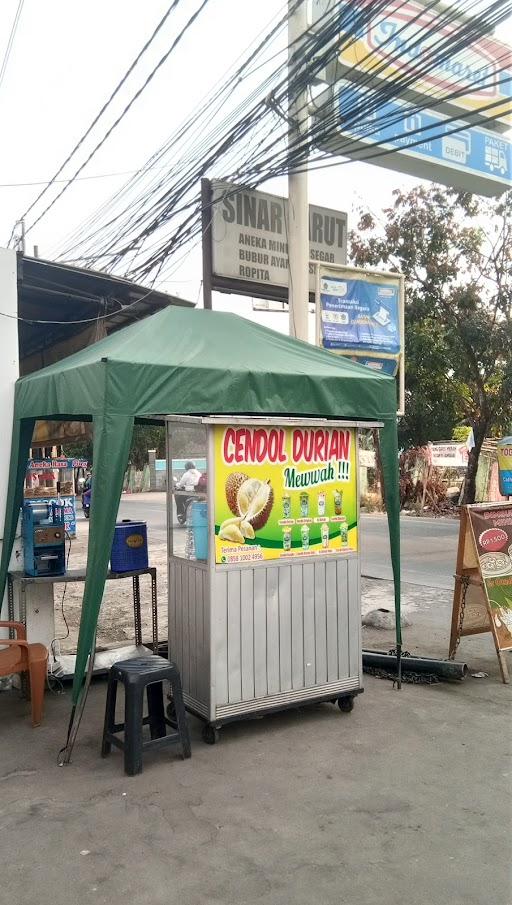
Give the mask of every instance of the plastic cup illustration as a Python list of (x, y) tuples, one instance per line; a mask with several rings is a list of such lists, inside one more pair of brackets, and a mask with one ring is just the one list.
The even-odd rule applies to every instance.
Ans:
[(334, 494), (334, 509), (335, 515), (341, 515), (342, 513), (343, 491), (339, 490), (335, 490), (333, 496)]
[(289, 494), (285, 494), (282, 498), (282, 504), (283, 518), (287, 519), (291, 517), (291, 498)]
[(348, 545), (348, 526), (346, 519), (340, 522), (340, 544), (342, 548), (346, 548)]
[(301, 525), (301, 542), (303, 550), (309, 550), (309, 525), (305, 525)]
[(291, 527), (283, 527), (283, 550), (287, 551), (291, 550)]
[(329, 546), (329, 527), (328, 523), (323, 523), (321, 527), (321, 538), (322, 548), (327, 549)]
[(319, 492), (318, 497), (317, 506), (318, 516), (321, 517), (325, 516), (326, 500), (326, 496), (325, 492)]
[(300, 492), (300, 513), (301, 517), (307, 517), (309, 514), (309, 492)]

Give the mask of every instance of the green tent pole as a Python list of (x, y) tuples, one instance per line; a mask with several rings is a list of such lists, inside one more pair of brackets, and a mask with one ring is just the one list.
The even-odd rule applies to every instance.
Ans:
[(0, 572), (0, 609), (1, 611), (10, 559), (16, 533), (20, 508), (23, 502), (23, 491), (29, 455), (35, 423), (35, 419), (20, 419), (15, 416), (13, 422), (8, 490), (6, 503)]
[(401, 660), (402, 646), (401, 623), (401, 589), (400, 566), (400, 507), (399, 484), (398, 445), (397, 425), (396, 418), (390, 418), (384, 420), (384, 426), (380, 434), (381, 457), (385, 491), (386, 506), (390, 543), (392, 567), (394, 583), (395, 615), (395, 625), (397, 660), (398, 688), (401, 688)]
[(69, 762), (72, 746), (78, 727), (74, 725), (75, 714), (83, 711), (84, 700), (78, 708), (80, 697), (87, 694), (87, 686), (84, 681), (88, 660), (94, 653), (94, 642), (99, 612), (103, 596), (123, 482), (132, 437), (134, 420), (133, 416), (118, 415), (106, 413), (93, 416), (93, 484), (90, 514), (86, 579), (82, 608), (72, 693), (73, 706), (68, 729), (68, 736), (64, 752), (64, 762)]

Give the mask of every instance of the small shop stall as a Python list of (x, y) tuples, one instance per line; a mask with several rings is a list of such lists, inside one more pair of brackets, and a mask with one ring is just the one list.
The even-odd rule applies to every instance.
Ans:
[[(180, 668), (186, 707), (204, 721), (203, 739), (213, 744), (223, 723), (312, 701), (331, 701), (347, 712), (352, 709), (354, 697), (362, 690), (358, 481), (358, 422), (316, 419), (207, 417), (206, 419), (168, 418), (168, 461), (173, 469), (172, 449), (175, 429), (187, 422), (191, 444), (205, 451), (208, 494), (196, 492), (190, 506), (186, 533), (169, 522), (169, 634), (172, 656)], [(381, 426), (378, 422), (364, 423), (364, 428)]]
[(65, 530), (68, 536), (72, 538), (76, 537), (76, 499), (77, 495), (76, 478), (78, 469), (85, 469), (89, 466), (87, 460), (59, 457), (58, 458), (30, 459), (28, 461), (24, 493), (24, 500), (37, 500), (38, 503), (51, 505), (53, 503), (63, 506)]
[[(36, 419), (93, 421), (94, 494), (92, 499), (87, 565), (66, 757), (70, 756), (85, 693), (87, 668), (94, 658), (95, 636), (134, 423), (161, 423), (169, 415), (184, 415), (204, 419), (216, 412), (219, 430), (258, 428), (257, 421), (271, 419), (273, 429), (349, 431), (381, 421), (381, 451), (395, 588), (397, 659), (400, 663), (400, 554), (396, 389), (394, 379), (228, 313), (168, 308), (17, 382), (16, 387), (9, 483), (0, 574), (0, 596), (4, 591), (23, 493), (27, 458)], [(204, 569), (173, 562), (173, 595), (183, 597), (170, 630), (169, 649), (184, 672), (218, 684), (213, 697), (189, 689), (189, 702), (206, 702), (197, 710), (210, 723), (233, 714), (237, 704), (246, 713), (248, 675), (254, 678), (254, 698), (272, 699), (272, 706), (298, 692), (297, 700), (353, 695), (360, 686), (359, 658), (358, 553), (341, 550), (341, 542), (355, 545), (357, 535), (355, 489), (349, 516), (342, 508), (337, 522), (336, 499), (327, 488), (309, 496), (308, 505), (316, 506), (316, 515), (302, 514), (300, 492), (310, 492), (306, 486), (290, 487), (290, 499), (274, 476), (272, 515), (261, 528), (260, 494), (244, 486), (246, 476), (266, 485), (269, 504), (271, 478), (251, 470), (262, 463), (245, 462), (235, 440), (233, 463), (241, 485), (226, 495), (227, 473), (216, 491), (207, 469), (207, 562)], [(238, 684), (237, 648), (228, 644), (226, 652), (190, 669), (190, 660), (201, 656), (201, 643), (220, 648), (229, 631), (242, 631), (242, 607), (237, 612), (236, 599), (245, 600), (252, 580), (252, 594), (266, 600), (266, 648), (269, 666), (263, 677), (254, 669), (240, 676), (240, 702), (234, 699), (234, 683)], [(304, 629), (304, 678), (292, 672), (292, 688), (287, 688), (287, 632), (286, 585), (290, 583), (289, 605), (315, 624), (315, 632)], [(210, 601), (204, 613), (205, 639), (179, 650), (176, 619), (187, 617), (189, 626), (200, 622), (200, 600)], [(253, 570), (229, 559), (247, 554), (256, 539), (288, 555), (282, 560), (256, 562)], [(223, 469), (214, 466), (215, 421), (199, 424), (209, 435), (204, 452), (220, 483)], [(333, 451), (324, 467), (334, 469), (333, 493), (338, 489), (349, 460)], [(194, 510), (194, 528), (181, 528), (184, 538), (200, 548), (205, 512)], [(333, 593), (347, 602), (335, 610), (341, 624), (335, 642), (328, 629), (334, 617)], [(334, 544), (335, 538), (340, 551), (316, 555), (323, 543)], [(302, 569), (302, 605), (294, 596)], [(338, 639), (352, 636), (355, 643), (340, 650)], [(317, 446), (311, 460), (322, 460), (321, 446)], [(253, 606), (253, 614), (263, 620), (264, 609)], [(290, 462), (290, 470), (296, 474), (305, 470)], [(324, 627), (326, 635), (325, 658), (321, 649)], [(287, 521), (288, 504), (293, 525), (279, 524)], [(289, 436), (281, 455), (289, 454)], [(307, 646), (315, 638), (315, 656)], [(282, 589), (283, 608), (277, 604)], [(215, 598), (208, 586), (215, 583)], [(173, 557), (178, 553), (173, 537)]]

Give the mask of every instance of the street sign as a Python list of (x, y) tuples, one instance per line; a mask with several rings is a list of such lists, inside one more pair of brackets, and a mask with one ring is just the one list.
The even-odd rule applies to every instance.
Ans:
[[(511, 164), (512, 160), (510, 140), (494, 132), (475, 126), (468, 127), (432, 110), (420, 110), (411, 103), (394, 100), (382, 103), (373, 102), (376, 109), (372, 111), (372, 93), (347, 82), (341, 82), (336, 88), (335, 104), (337, 127), (332, 128), (330, 138), (320, 148), (357, 160), (362, 160), (467, 191), (490, 196), (498, 196), (511, 187)], [(367, 110), (363, 121), (353, 125), (346, 118), (358, 107)]]
[[(282, 197), (219, 181), (211, 181), (211, 214), (208, 224), (211, 234), (211, 283), (213, 289), (279, 300), (287, 299), (289, 276), (288, 249), (288, 200)], [(309, 260), (336, 265), (345, 263), (347, 251), (347, 216), (345, 212), (310, 205), (309, 232)], [(315, 292), (315, 267), (310, 263), (310, 293)]]
[[(342, 77), (356, 82), (366, 73), (390, 83), (403, 76), (413, 77), (407, 91), (413, 100), (436, 102), (436, 110), (445, 108), (445, 112), (503, 132), (512, 125), (511, 104), (512, 54), (510, 47), (490, 36), (482, 36), (450, 57), (439, 52), (440, 45), (451, 40), (468, 26), (469, 19), (455, 18), (439, 5), (415, 0), (390, 0), (385, 9), (376, 13), (357, 34), (353, 34), (357, 19), (357, 11), (371, 6), (372, 0), (358, 0), (357, 8), (345, 0), (313, 0), (313, 28), (335, 11), (340, 15), (340, 45), (334, 70), (334, 79)], [(437, 65), (427, 68), (424, 62), (434, 50), (437, 54)], [(455, 98), (446, 99), (455, 92), (459, 95)]]
[(440, 442), (436, 442), (428, 446), (430, 457), (430, 465), (442, 468), (448, 467), (457, 468), (467, 468), (468, 460), (468, 449), (466, 443), (452, 442), (448, 441), (444, 443)]

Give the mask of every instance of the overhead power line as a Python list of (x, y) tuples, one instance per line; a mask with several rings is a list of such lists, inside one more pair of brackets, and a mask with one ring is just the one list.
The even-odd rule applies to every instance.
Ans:
[[(288, 102), (303, 92), (341, 52), (354, 46), (357, 36), (387, 18), (389, 0), (376, 0), (372, 3), (354, 0), (352, 5), (336, 4), (300, 42), (300, 50), (288, 71), (285, 53), (279, 64), (271, 65), (279, 54), (274, 44), (286, 39), (286, 11), (219, 89), (176, 130), (148, 162), (109, 202), (76, 229), (59, 258), (66, 260), (91, 262), (109, 271), (119, 270), (135, 279), (147, 279), (160, 267), (162, 276), (174, 266), (176, 253), (191, 244), (200, 233), (202, 213), (198, 190), (199, 179), (205, 174), (254, 188), (269, 179), (306, 166), (312, 168), (339, 165), (340, 159), (321, 149), (331, 135), (340, 135), (336, 155), (351, 151), (354, 139), (342, 138), (339, 113), (334, 104), (326, 105), (305, 134), (289, 139)], [(369, 71), (358, 70), (358, 98), (347, 101), (343, 108), (344, 131), (349, 134), (363, 125), (365, 137), (400, 121), (399, 115), (387, 113), (389, 100), (407, 98), (424, 76), (432, 75), (447, 61), (471, 56), (473, 44), (506, 18), (512, 9), (512, 0), (490, 0), (482, 17), (480, 4), (474, 0), (463, 0), (441, 7), (439, 0), (432, 0), (384, 41), (381, 50), (387, 54), (379, 60), (370, 54), (358, 62)], [(507, 59), (497, 59), (491, 76), (478, 69), (471, 78), (452, 78), (450, 89), (431, 91), (421, 102), (411, 103), (411, 114), (452, 102), (476, 89), (489, 89), (506, 80)], [(397, 67), (395, 76), (388, 77), (388, 66), (400, 62), (399, 43), (405, 44), (416, 64), (407, 69)], [(369, 160), (395, 153), (374, 144), (357, 159)], [(443, 120), (442, 131), (456, 132), (465, 127), (453, 116)], [(156, 161), (165, 165), (162, 174), (146, 179), (150, 167)], [(426, 139), (422, 126), (411, 133), (413, 147)], [(496, 113), (496, 101), (490, 101), (486, 112), (490, 120)], [(437, 137), (429, 126), (428, 140)], [(399, 13), (406, 0), (394, 8)], [(425, 26), (425, 15), (432, 17)]]
[(0, 89), (2, 84), (12, 50), (13, 45), (23, 8), (24, 0), (19, 0), (10, 34), (8, 39), (1, 68), (0, 69)]
[[(207, 4), (210, 0), (202, 0), (199, 6), (186, 23), (172, 43), (167, 52), (163, 55), (144, 82), (102, 138), (96, 145), (85, 160), (72, 176), (70, 180), (32, 223), (26, 227), (25, 235), (34, 228), (56, 203), (104, 144), (126, 115), (144, 91), (159, 70), (168, 59)], [(175, 0), (174, 6), (181, 1)]]
[[(41, 191), (37, 197), (26, 210), (20, 219), (25, 219), (48, 190), (57, 180), (57, 178), (77, 152), (120, 91), (144, 55), (151, 45), (170, 15), (180, 2), (180, 0), (173, 0), (166, 12), (122, 78), (118, 83), (85, 132), (76, 144), (50, 180), (45, 184), (45, 188)], [(74, 181), (71, 178), (68, 182)]]

